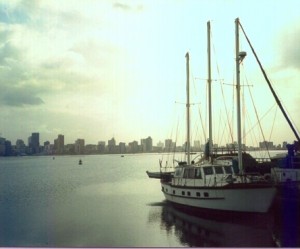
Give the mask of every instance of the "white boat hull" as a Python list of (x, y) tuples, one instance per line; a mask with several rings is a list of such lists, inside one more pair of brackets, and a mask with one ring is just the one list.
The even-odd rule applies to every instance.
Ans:
[(198, 188), (191, 188), (187, 187), (173, 186), (167, 183), (162, 183), (162, 190), (167, 200), (174, 203), (192, 207), (209, 209), (216, 210), (230, 211), (245, 212), (255, 212), (264, 213), (268, 211), (272, 203), (276, 193), (276, 188), (271, 187), (267, 187), (227, 188), (204, 188), (206, 187)]

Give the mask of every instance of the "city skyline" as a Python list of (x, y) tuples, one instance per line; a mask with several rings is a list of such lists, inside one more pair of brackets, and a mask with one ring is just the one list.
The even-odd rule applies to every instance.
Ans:
[[(162, 141), (157, 142), (155, 147), (153, 139), (149, 136), (146, 138), (140, 138), (140, 144), (137, 140), (127, 143), (120, 141), (118, 143), (114, 137), (107, 141), (108, 142), (102, 140), (97, 142), (97, 144), (86, 144), (84, 138), (79, 138), (73, 143), (65, 143), (64, 134), (59, 134), (52, 144), (50, 141), (40, 141), (40, 135), (38, 132), (34, 132), (28, 137), (27, 144), (21, 139), (17, 139), (16, 143), (14, 144), (6, 138), (0, 137), (0, 156), (13, 156), (36, 155), (79, 155), (102, 154), (113, 154), (136, 153), (150, 153), (173, 152), (185, 152), (187, 149), (187, 143), (181, 144), (171, 139), (165, 139), (163, 143)], [(246, 144), (242, 144), (242, 150), (248, 151), (257, 150), (286, 150), (288, 144), (285, 140), (280, 144), (275, 144), (271, 141), (260, 141), (258, 146), (249, 146)], [(212, 151), (234, 151), (237, 149), (238, 145), (236, 141), (226, 144), (225, 145), (213, 143)], [(196, 152), (205, 151), (207, 144), (203, 144), (199, 140), (191, 141), (191, 152)]]
[[(190, 52), (191, 83), (192, 119), (194, 131), (192, 139), (204, 141), (207, 136), (206, 99), (207, 58), (206, 49), (206, 22), (211, 20), (213, 49), (212, 68), (212, 76), (215, 81), (222, 78), (226, 102), (234, 98), (228, 86), (234, 84), (234, 19), (239, 17), (282, 103), (287, 110), (296, 128), (300, 127), (299, 111), (300, 93), (298, 82), (300, 75), (299, 23), (300, 19), (298, 12), (300, 5), (296, 0), (279, 0), (271, 3), (265, 0), (242, 2), (236, 0), (220, 1), (120, 1), (84, 1), (72, 2), (0, 0), (0, 102), (1, 108), (0, 135), (14, 142), (19, 138), (26, 140), (31, 131), (39, 131), (41, 141), (52, 141), (60, 134), (67, 134), (65, 143), (73, 143), (77, 138), (84, 137), (87, 143), (96, 144), (99, 139), (106, 141), (113, 137), (118, 137), (121, 141), (130, 142), (132, 138), (147, 137), (149, 133), (156, 141), (174, 137), (179, 129), (178, 141), (185, 142), (185, 126), (184, 105), (174, 103), (185, 103), (185, 53)], [(265, 131), (265, 140), (271, 140), (278, 144), (284, 141), (293, 142), (295, 138), (281, 114), (274, 106), (274, 100), (270, 93), (245, 41), (241, 39), (241, 48), (247, 52), (242, 69), (242, 85), (253, 85), (253, 96), (257, 101), (257, 111)], [(214, 126), (213, 139), (216, 143), (225, 144), (235, 139), (235, 119), (231, 123), (231, 127), (218, 125), (222, 121), (232, 118), (236, 111), (229, 103), (225, 111), (222, 95), (216, 89), (222, 84), (216, 83), (213, 87), (213, 96)], [(248, 106), (243, 117), (246, 136), (250, 130), (259, 130), (256, 121), (248, 121), (256, 115)], [(247, 136), (246, 143), (255, 145), (264, 138)], [(252, 105), (246, 97), (244, 103)], [(199, 112), (203, 116), (203, 120), (199, 120)], [(200, 127), (202, 121), (205, 127)]]
[[(128, 145), (133, 142), (138, 142), (136, 143), (140, 145), (149, 139), (151, 140), (151, 144), (156, 144), (152, 146), (163, 147), (168, 147), (179, 146), (177, 147), (185, 146), (186, 142), (182, 143), (175, 140), (171, 138), (167, 138), (156, 141), (150, 135), (145, 138), (134, 139), (130, 141), (123, 141), (116, 139), (114, 136), (107, 140), (100, 139), (95, 143), (87, 143), (83, 137), (75, 139), (72, 143), (65, 142), (65, 134), (57, 134), (56, 138), (52, 141), (46, 140), (40, 140), (40, 132), (32, 132), (25, 141), (23, 138), (18, 138), (14, 144), (9, 138), (5, 138), (0, 136), (0, 138), (10, 142), (12, 146), (13, 145), (17, 145), (21, 140), (25, 145), (29, 146), (34, 143), (34, 146), (32, 147), (48, 145), (63, 144), (63, 146), (70, 144), (74, 144), (79, 143), (87, 145), (98, 145), (103, 144), (104, 146), (109, 145), (112, 140), (114, 145), (123, 144)], [(290, 141), (283, 141), (280, 143), (275, 143), (272, 141), (263, 140), (265, 141), (259, 141), (257, 145), (255, 146), (244, 144), (242, 145), (251, 147), (260, 148), (265, 146), (264, 143), (268, 143), (267, 146), (274, 147), (285, 145), (289, 143), (293, 143), (294, 141), (288, 142)], [(202, 147), (206, 145), (203, 143), (199, 140), (191, 140), (191, 147)], [(233, 143), (220, 144), (214, 143), (212, 144), (216, 147), (225, 147), (232, 144), (238, 145), (236, 141), (233, 141)]]

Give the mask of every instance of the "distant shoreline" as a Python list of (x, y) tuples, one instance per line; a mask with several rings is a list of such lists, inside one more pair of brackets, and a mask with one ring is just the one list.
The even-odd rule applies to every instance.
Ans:
[[(151, 152), (138, 152), (132, 153), (134, 152), (114, 153), (87, 153), (79, 154), (71, 153), (51, 154), (40, 153), (34, 154), (24, 154), (16, 155), (0, 156), (0, 158), (7, 157), (38, 157), (42, 156), (49, 157), (70, 156), (87, 156), (92, 155), (90, 156), (101, 155), (116, 155), (120, 156), (127, 155), (127, 156), (131, 155), (135, 155), (158, 154), (178, 154), (187, 153), (183, 151), (153, 151)], [(281, 149), (273, 149), (269, 150), (256, 148), (251, 149), (245, 150), (245, 152), (268, 152), (266, 151), (272, 152), (287, 153), (287, 150)], [(200, 154), (205, 153), (202, 151), (193, 151), (192, 154)], [(224, 150), (223, 149), (223, 153), (230, 152), (237, 152), (233, 150)], [(222, 152), (221, 150), (216, 151), (218, 152)]]

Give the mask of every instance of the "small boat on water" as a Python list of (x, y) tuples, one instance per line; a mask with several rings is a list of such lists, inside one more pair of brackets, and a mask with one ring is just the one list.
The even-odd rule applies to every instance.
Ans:
[(146, 171), (147, 174), (149, 178), (164, 179), (172, 177), (172, 175), (175, 173), (173, 172), (160, 172), (162, 171), (154, 172)]

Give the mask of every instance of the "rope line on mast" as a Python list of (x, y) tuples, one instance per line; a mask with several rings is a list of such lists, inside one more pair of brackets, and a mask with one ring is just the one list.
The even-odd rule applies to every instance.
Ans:
[[(260, 119), (261, 122), (273, 108), (276, 107), (276, 103), (274, 103), (272, 107), (270, 107)], [(251, 127), (253, 128), (251, 128), (247, 131), (246, 135), (246, 137), (248, 133), (249, 133), (258, 125), (259, 121), (259, 120)]]
[[(212, 44), (214, 55), (216, 59), (215, 58), (216, 67), (218, 75), (219, 81), (218, 79), (219, 83), (220, 83), (222, 96), (225, 108), (226, 116), (229, 129), (229, 133), (232, 143), (234, 142), (233, 134), (232, 123), (230, 123), (229, 117), (228, 110), (225, 99), (224, 91), (223, 87), (224, 81), (224, 79), (221, 79), (221, 75), (219, 65), (217, 61), (217, 55), (215, 47), (213, 40), (212, 38), (211, 41), (212, 39)], [(210, 32), (211, 36), (213, 39), (212, 35), (213, 36), (212, 32)]]
[(270, 157), (270, 155), (268, 145), (266, 141), (264, 133), (262, 127), (259, 117), (257, 109), (254, 103), (254, 100), (249, 86), (248, 88), (251, 100), (255, 113), (257, 120), (261, 133), (263, 137), (264, 143), (268, 153), (269, 159)]
[(271, 141), (271, 137), (272, 135), (275, 122), (277, 114), (277, 110), (279, 109), (276, 108), (273, 121), (271, 131), (269, 137), (269, 141)]
[(298, 133), (294, 127), (288, 116), (283, 107), (270, 82), (266, 73), (251, 43), (243, 27), (239, 21), (239, 26), (240, 26), (251, 49), (257, 61), (265, 79), (266, 80), (271, 91), (276, 101), (276, 102), (281, 110), (289, 125), (297, 139), (300, 144), (300, 137)]

